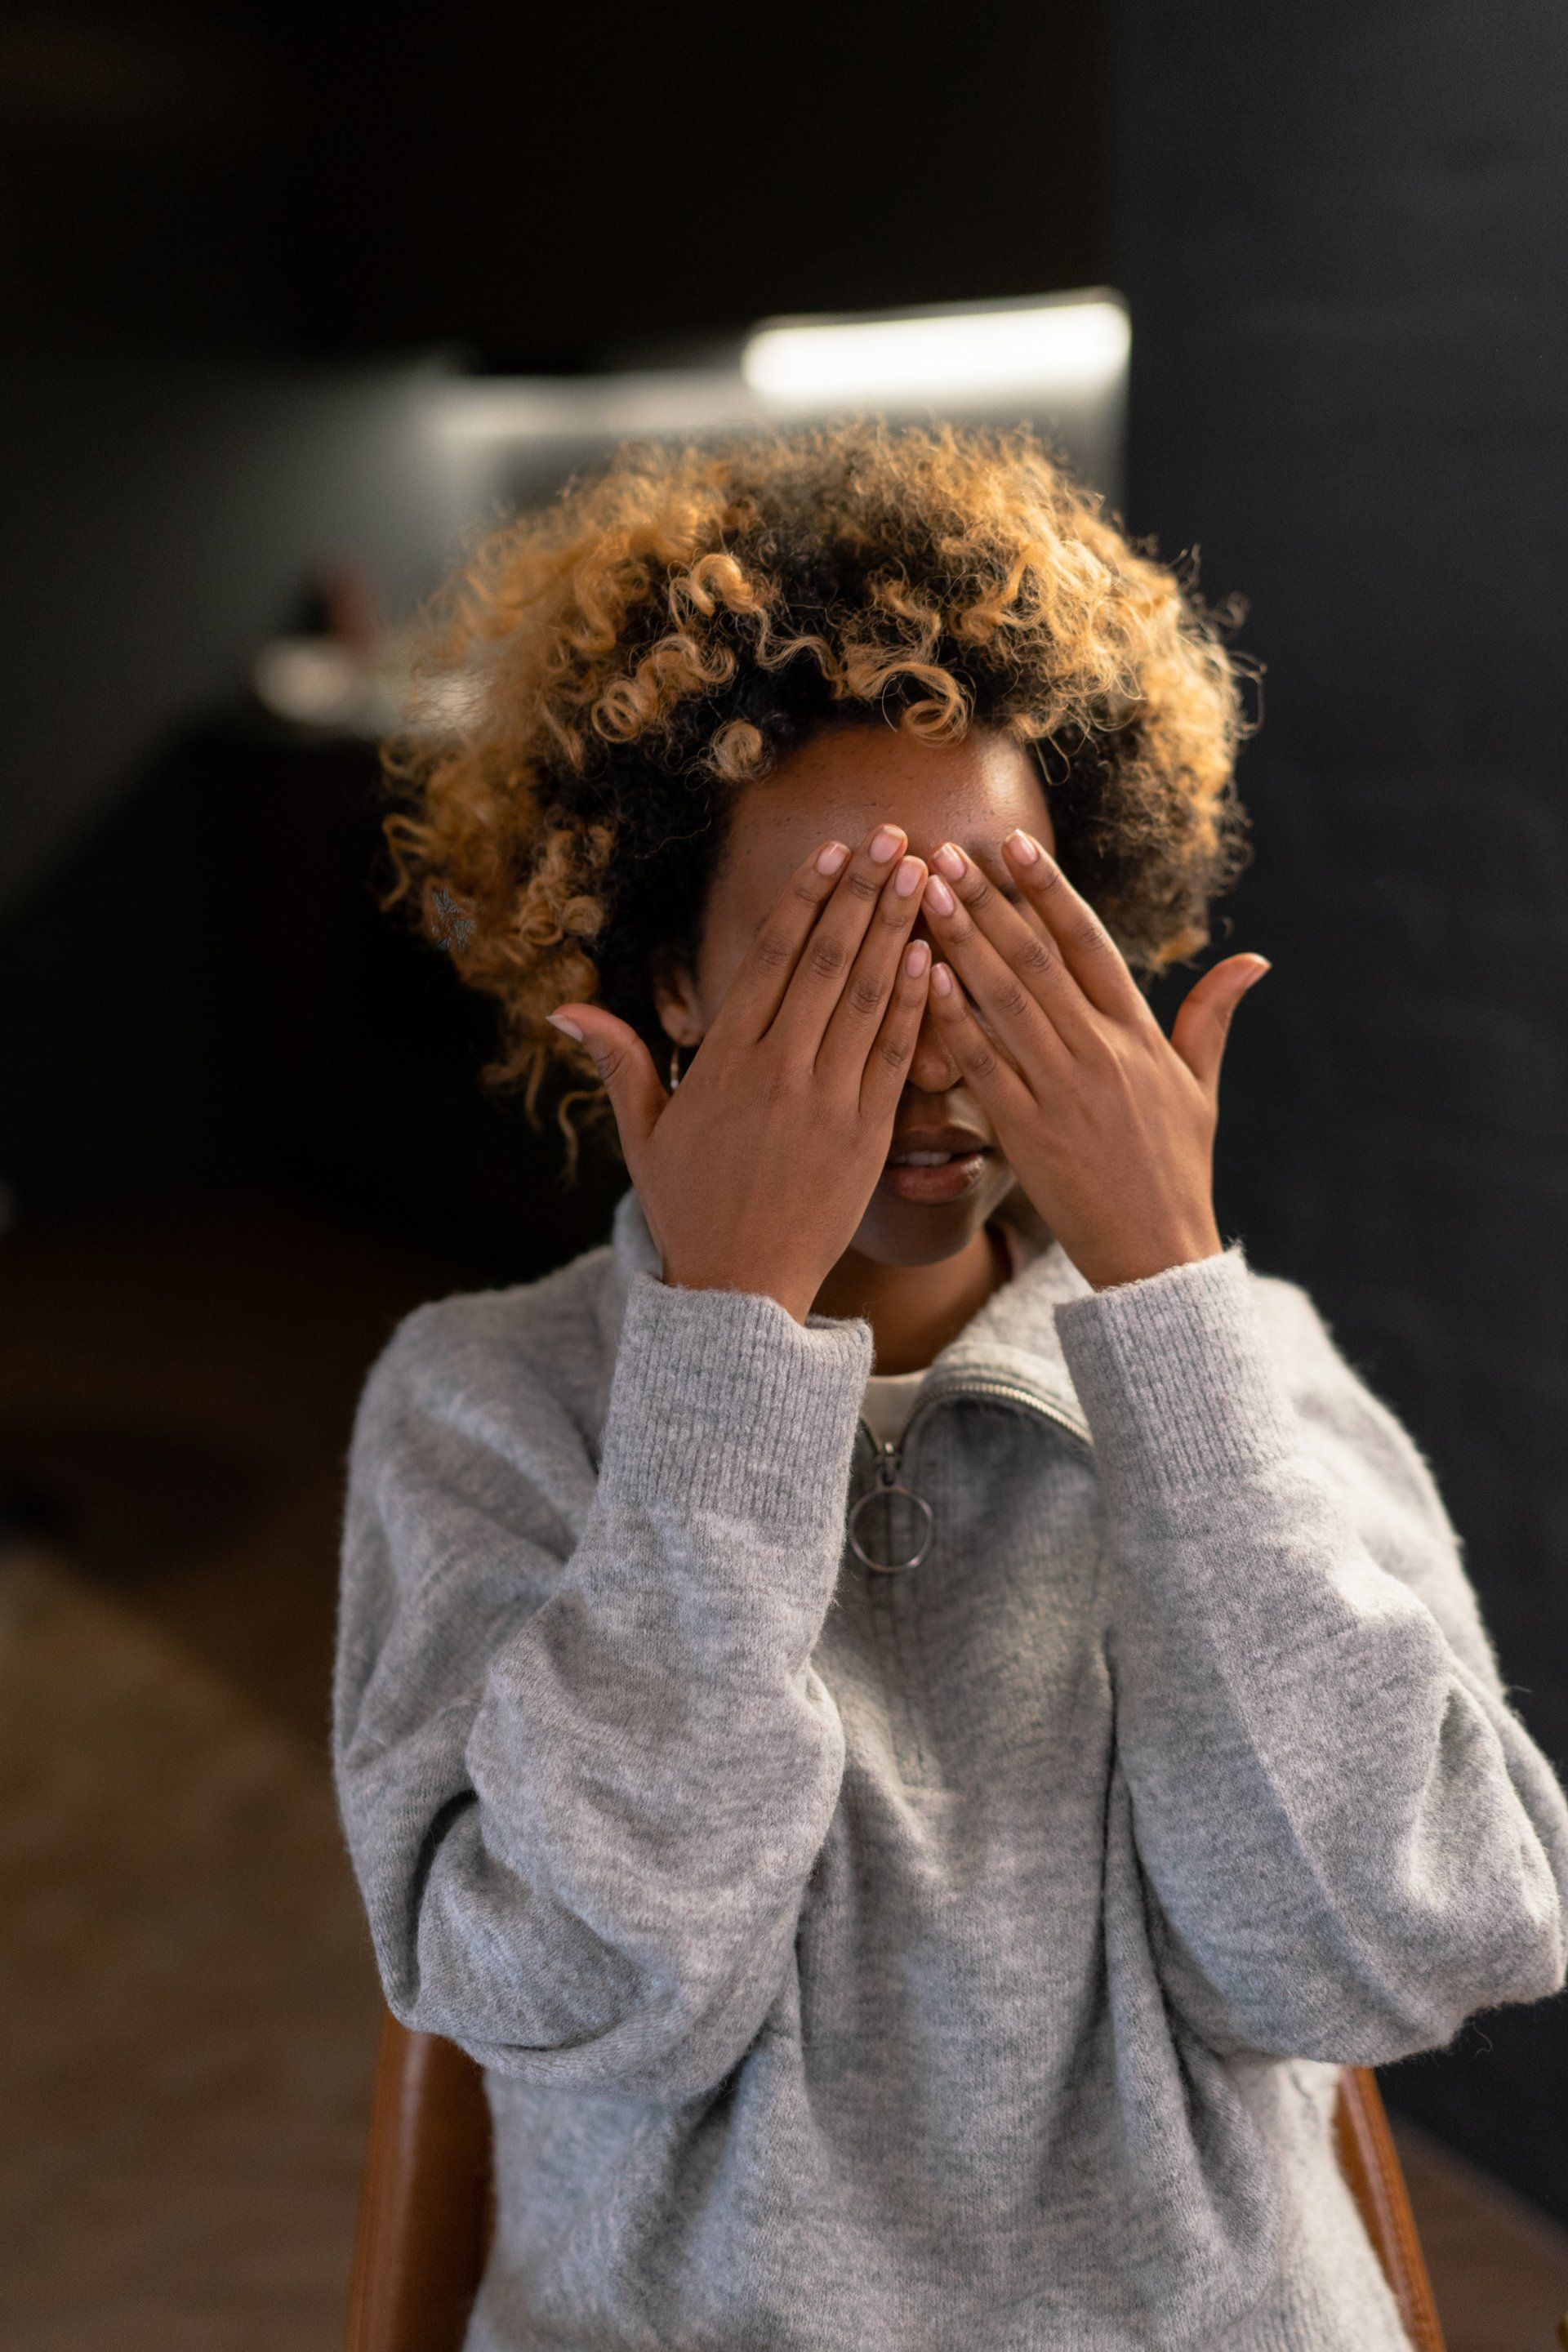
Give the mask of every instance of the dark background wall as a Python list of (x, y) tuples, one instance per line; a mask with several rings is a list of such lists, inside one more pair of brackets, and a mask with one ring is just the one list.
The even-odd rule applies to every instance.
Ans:
[(924, 0), (893, 13), (806, 0), (772, 17), (731, 4), (609, 11), (591, 21), (574, 10), (462, 0), (451, 9), (395, 12), (392, 40), (345, 39), (317, 94), (320, 250), (299, 304), (300, 330), (318, 349), (461, 336), (494, 368), (584, 368), (731, 332), (766, 314), (1004, 297), (1097, 282), (1108, 261), (1108, 13), (1099, 0), (1006, 1), (954, 16)]
[[(1267, 662), (1264, 727), (1243, 763), (1258, 859), (1234, 906), (1234, 943), (1270, 954), (1276, 971), (1244, 1009), (1226, 1087), (1223, 1206), (1259, 1265), (1307, 1284), (1347, 1348), (1433, 1455), (1521, 1706), (1553, 1759), (1568, 1763), (1568, 780), (1561, 714), (1568, 511), (1568, 16), (1546, 0), (1435, 6), (1405, 0), (1321, 0), (1312, 8), (1129, 0), (1121, 16), (1117, 159), (1121, 280), (1134, 317), (1130, 520), (1170, 551), (1201, 543), (1205, 584), (1251, 597), (1245, 643)], [(1561, 2215), (1568, 2215), (1568, 2017), (1561, 2006), (1489, 2017), (1452, 2054), (1397, 2069), (1390, 2095)]]

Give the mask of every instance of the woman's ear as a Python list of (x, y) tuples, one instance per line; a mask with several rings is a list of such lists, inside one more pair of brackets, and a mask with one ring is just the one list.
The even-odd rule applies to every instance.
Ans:
[(685, 962), (671, 957), (656, 963), (651, 978), (653, 1001), (665, 1034), (678, 1045), (691, 1049), (700, 1044), (706, 1029), (698, 1010), (695, 982)]

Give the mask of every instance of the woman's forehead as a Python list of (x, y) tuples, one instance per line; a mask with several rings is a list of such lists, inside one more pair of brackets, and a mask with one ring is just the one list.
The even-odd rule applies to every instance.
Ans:
[(990, 867), (996, 861), (1005, 835), (1020, 824), (1052, 844), (1041, 772), (1029, 749), (991, 730), (975, 730), (956, 743), (928, 744), (892, 728), (858, 726), (836, 729), (790, 753), (766, 778), (743, 788), (733, 813), (721, 881), (742, 896), (766, 889), (771, 898), (819, 843), (837, 837), (856, 847), (877, 823), (892, 822), (906, 830), (912, 854), (927, 858), (950, 837)]

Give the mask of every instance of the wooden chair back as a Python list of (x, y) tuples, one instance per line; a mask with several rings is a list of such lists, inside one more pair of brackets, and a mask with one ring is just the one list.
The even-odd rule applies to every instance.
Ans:
[(382, 2031), (353, 2263), (347, 2352), (459, 2352), (488, 2249), (491, 2222), (490, 2122), (480, 2068), (451, 2042), (406, 2030), (388, 2013)]
[[(451, 2042), (407, 2031), (388, 2015), (383, 2031), (353, 2260), (348, 2352), (460, 2352), (492, 2227), (489, 2112), (479, 2068)], [(1444, 2341), (1409, 2200), (1374, 2076), (1369, 2069), (1346, 2068), (1334, 2122), (1340, 2162), (1415, 2352), (1444, 2352)]]

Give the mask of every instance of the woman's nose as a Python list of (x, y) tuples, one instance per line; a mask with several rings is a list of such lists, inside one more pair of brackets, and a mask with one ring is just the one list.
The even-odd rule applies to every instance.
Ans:
[[(921, 1092), (942, 1093), (959, 1084), (962, 1074), (951, 1053), (942, 1041), (932, 1013), (930, 989), (910, 1066), (909, 1083)], [(932, 938), (923, 913), (917, 918), (910, 937), (925, 941), (934, 959), (941, 951), (937, 941)]]
[(933, 1094), (944, 1092), (960, 1083), (961, 1071), (939, 1034), (928, 997), (910, 1067), (909, 1083), (920, 1091)]

